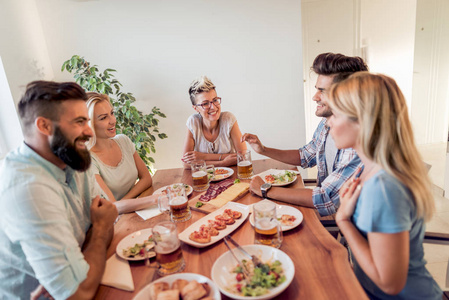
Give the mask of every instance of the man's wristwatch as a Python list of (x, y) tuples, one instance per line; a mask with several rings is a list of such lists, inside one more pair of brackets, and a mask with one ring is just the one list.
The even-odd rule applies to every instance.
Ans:
[(264, 198), (268, 198), (267, 194), (269, 189), (273, 186), (269, 183), (264, 183), (261, 187), (261, 191), (263, 199)]

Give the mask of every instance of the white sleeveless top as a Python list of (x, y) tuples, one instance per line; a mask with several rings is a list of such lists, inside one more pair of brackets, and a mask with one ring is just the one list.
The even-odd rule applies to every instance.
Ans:
[(235, 117), (232, 113), (228, 112), (222, 112), (219, 119), (219, 132), (218, 136), (214, 142), (209, 142), (204, 136), (202, 128), (202, 119), (201, 115), (197, 113), (190, 116), (186, 123), (187, 127), (192, 134), (195, 142), (194, 151), (205, 153), (220, 153), (218, 154), (235, 153), (235, 148), (230, 136), (231, 129), (236, 121)]
[(103, 163), (96, 154), (91, 151), (92, 163), (91, 167), (94, 174), (99, 174), (114, 196), (116, 200), (121, 200), (135, 184), (138, 177), (138, 171), (133, 156), (136, 151), (133, 142), (125, 135), (119, 134), (112, 138), (120, 148), (122, 155), (121, 160), (117, 166), (110, 166)]

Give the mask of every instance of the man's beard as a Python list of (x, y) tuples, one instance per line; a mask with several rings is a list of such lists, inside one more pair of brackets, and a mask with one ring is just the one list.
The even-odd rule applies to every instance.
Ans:
[(84, 171), (88, 169), (91, 163), (91, 159), (89, 151), (86, 149), (76, 149), (76, 142), (80, 140), (88, 141), (89, 137), (84, 135), (80, 136), (72, 143), (67, 139), (58, 126), (56, 126), (50, 146), (52, 152), (66, 164), (75, 170)]

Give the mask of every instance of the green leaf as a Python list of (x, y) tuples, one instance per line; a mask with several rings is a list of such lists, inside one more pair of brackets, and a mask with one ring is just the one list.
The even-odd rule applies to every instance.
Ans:
[(151, 163), (155, 163), (155, 161), (152, 157), (148, 157), (149, 161), (151, 161)]

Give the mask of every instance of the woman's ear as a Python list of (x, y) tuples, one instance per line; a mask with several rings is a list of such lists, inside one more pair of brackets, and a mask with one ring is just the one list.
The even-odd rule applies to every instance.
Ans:
[(43, 117), (39, 116), (41, 117), (36, 118), (35, 123), (35, 125), (38, 131), (43, 134), (49, 136), (53, 134), (54, 128), (53, 121), (50, 120), (50, 119)]

